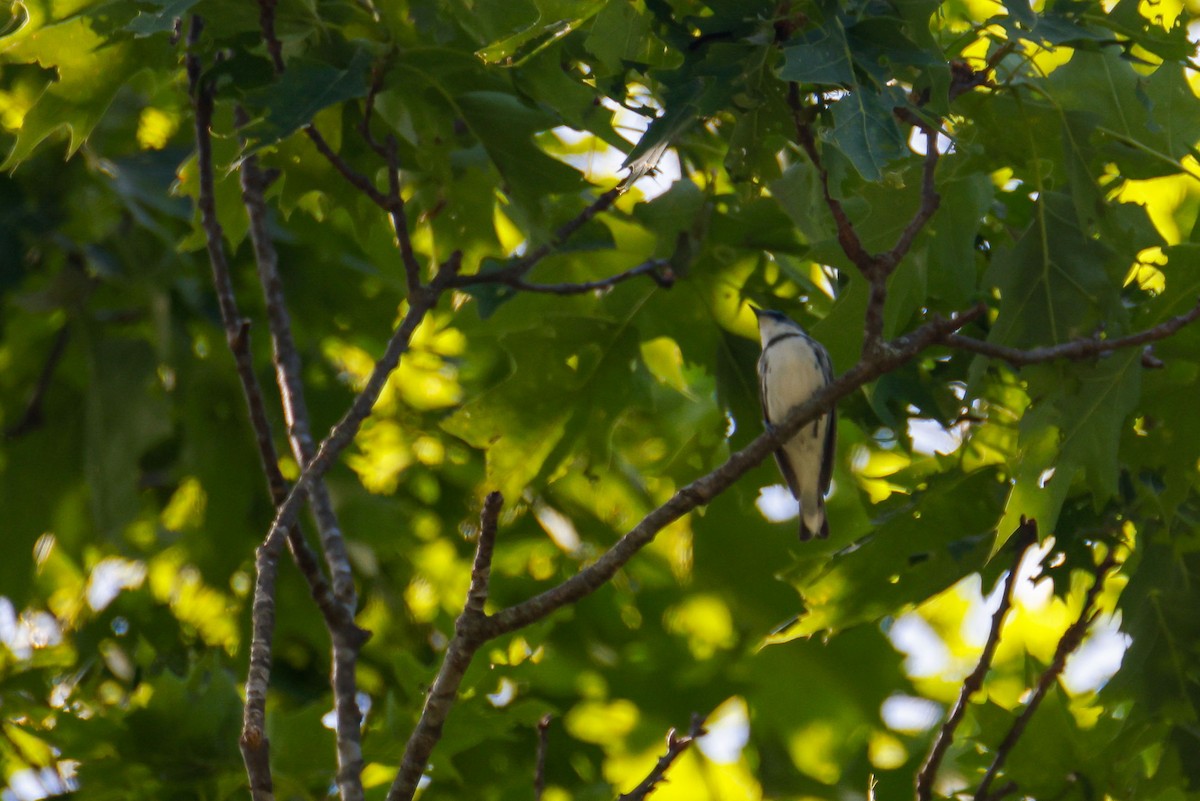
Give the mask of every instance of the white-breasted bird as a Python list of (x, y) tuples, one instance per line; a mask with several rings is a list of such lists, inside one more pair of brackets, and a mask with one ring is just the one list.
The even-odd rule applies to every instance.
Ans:
[[(765, 425), (770, 429), (778, 422), (782, 422), (790, 411), (807, 400), (820, 388), (831, 382), (833, 377), (831, 360), (825, 348), (806, 333), (802, 327), (780, 312), (755, 308), (763, 350), (757, 366)], [(826, 538), (829, 532), (823, 495), (829, 490), (835, 453), (836, 408), (802, 428), (774, 452), (779, 468), (792, 494), (800, 503), (800, 540), (808, 540), (815, 536)]]

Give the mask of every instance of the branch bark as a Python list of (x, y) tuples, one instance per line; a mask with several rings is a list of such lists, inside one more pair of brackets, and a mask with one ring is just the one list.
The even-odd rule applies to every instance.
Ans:
[(948, 346), (1003, 360), (1015, 367), (1063, 359), (1081, 360), (1129, 347), (1148, 344), (1168, 337), (1200, 318), (1200, 300), (1189, 312), (1176, 316), (1148, 329), (1129, 335), (1112, 339), (1102, 339), (1096, 336), (1074, 340), (1057, 345), (1040, 347), (1024, 350), (976, 339), (957, 333), (948, 336), (945, 341)]
[(491, 492), (485, 500), (481, 514), (481, 524), (470, 584), (462, 612), (456, 621), (455, 634), (448, 646), (446, 655), (428, 695), (420, 718), (407, 744), (400, 769), (387, 796), (387, 801), (412, 798), (434, 747), (440, 739), (445, 720), (456, 699), (458, 689), (476, 651), (488, 639), (481, 625), (486, 618), (484, 608), (487, 600), (491, 563), (500, 512), (503, 499), (499, 492)]
[(667, 751), (656, 763), (653, 769), (633, 790), (618, 797), (618, 801), (643, 801), (664, 779), (666, 772), (674, 762), (691, 746), (695, 739), (705, 734), (703, 727), (705, 717), (694, 713), (688, 734), (680, 737), (674, 729), (669, 730), (667, 737)]
[(545, 774), (546, 758), (548, 747), (548, 731), (552, 716), (548, 713), (542, 717), (537, 725), (537, 740), (536, 759), (534, 777), (534, 801), (542, 801), (545, 785)]
[(668, 289), (674, 285), (676, 277), (670, 266), (670, 261), (663, 259), (652, 259), (608, 278), (585, 282), (545, 284), (527, 282), (522, 278), (498, 272), (487, 272), (464, 277), (466, 281), (464, 287), (485, 284), (500, 284), (519, 291), (561, 295), (581, 294), (610, 289), (620, 283), (643, 275), (647, 276), (661, 288)]
[(1018, 552), (1007, 575), (999, 605), (992, 618), (991, 627), (977, 666), (963, 682), (958, 699), (941, 728), (929, 753), (917, 776), (916, 785), (916, 801), (929, 801), (932, 797), (933, 784), (945, 755), (953, 741), (955, 732), (964, 715), (972, 695), (981, 689), (999, 642), (1004, 620), (1011, 605), (1013, 590), (1020, 565), (1027, 552), (1038, 541), (1036, 520), (1023, 520), (1011, 539)]

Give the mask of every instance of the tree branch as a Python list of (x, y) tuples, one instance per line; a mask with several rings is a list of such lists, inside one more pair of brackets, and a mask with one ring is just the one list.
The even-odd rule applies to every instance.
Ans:
[(528, 282), (521, 278), (497, 272), (481, 273), (465, 277), (469, 281), (468, 285), (489, 284), (501, 284), (512, 288), (512, 290), (561, 295), (582, 294), (595, 291), (607, 290), (620, 283), (645, 274), (661, 288), (668, 289), (674, 285), (676, 277), (670, 266), (670, 261), (663, 259), (652, 259), (608, 278), (585, 282), (571, 283), (541, 284)]
[(693, 714), (689, 731), (687, 735), (680, 737), (674, 728), (669, 731), (667, 737), (667, 751), (656, 763), (652, 770), (633, 790), (618, 797), (618, 801), (643, 801), (665, 777), (665, 773), (678, 757), (689, 748), (696, 739), (706, 733), (703, 728), (704, 716)]
[(487, 639), (481, 625), (485, 618), (484, 608), (487, 598), (491, 563), (499, 516), (503, 499), (499, 492), (491, 492), (485, 500), (481, 514), (481, 523), (470, 584), (462, 612), (456, 621), (455, 634), (448, 647), (446, 655), (428, 695), (420, 718), (407, 744), (400, 769), (387, 796), (387, 801), (406, 801), (412, 798), (433, 749), (441, 737), (444, 722), (457, 697), (457, 691), (476, 651)]
[(534, 801), (542, 801), (545, 785), (545, 769), (548, 746), (548, 731), (552, 716), (548, 713), (540, 719), (537, 725), (537, 743), (534, 779)]
[[(497, 270), (486, 273), (486, 282), (510, 283), (519, 280), (539, 262), (570, 238), (574, 233), (599, 214), (608, 209), (625, 190), (623, 183), (603, 193), (577, 215), (559, 228), (548, 241), (525, 255), (512, 260), (505, 266)], [(453, 288), (462, 288), (472, 285), (480, 278), (480, 274), (460, 276), (449, 285)]]
[(1129, 347), (1148, 344), (1166, 338), (1200, 318), (1200, 301), (1189, 312), (1173, 317), (1148, 329), (1129, 335), (1112, 339), (1102, 339), (1097, 336), (1082, 338), (1057, 345), (1040, 347), (1024, 350), (980, 340), (957, 333), (952, 334), (944, 340), (948, 346), (1003, 360), (1015, 367), (1061, 359), (1079, 360)]
[(1028, 702), (996, 750), (995, 755), (974, 796), (975, 801), (987, 801), (992, 798), (987, 791), (1003, 766), (1009, 754), (1018, 742), (1043, 699), (1061, 674), (1068, 658), (1081, 644), (1097, 614), (1093, 607), (1097, 598), (1103, 587), (1106, 575), (1117, 563), (1117, 545), (1110, 545), (1107, 555), (1094, 569), (1094, 582), (1085, 595), (1079, 617), (1068, 628), (1060, 639), (1050, 665), (1042, 674)]
[(935, 214), (940, 205), (940, 196), (936, 189), (935, 175), (940, 156), (937, 146), (937, 130), (922, 123), (920, 127), (925, 138), (926, 148), (923, 162), (921, 196), (921, 201), (917, 212), (903, 230), (892, 250), (880, 257), (880, 264), (884, 272), (891, 273), (909, 251), (917, 235)]
[(824, 200), (834, 219), (839, 243), (843, 251), (865, 276), (874, 271), (877, 261), (865, 248), (844, 208), (831, 192), (828, 172), (823, 163), (816, 145), (809, 118), (810, 111), (802, 105), (798, 83), (789, 83), (788, 102), (791, 109), (798, 142), (817, 171)]
[(66, 350), (71, 331), (69, 323), (65, 323), (57, 331), (32, 393), (20, 418), (4, 430), (4, 438), (15, 439), (39, 428), (44, 423), (43, 408), (45, 398), (59, 363)]
[[(332, 640), (333, 656), (332, 686), (335, 698), (338, 765), (337, 781), (343, 801), (358, 801), (363, 798), (362, 782), (361, 714), (357, 701), (356, 667), (358, 652), (368, 635), (354, 623), (357, 600), (352, 571), (343, 536), (325, 481), (314, 481), (308, 495), (333, 580), (336, 614), (323, 609)], [(312, 460), (315, 450), (301, 375), (302, 363), (293, 335), (278, 265), (278, 255), (269, 233), (267, 209), (264, 197), (267, 179), (258, 165), (256, 156), (250, 155), (241, 164), (242, 195), (250, 223), (250, 232), (271, 333), (277, 381), (280, 390), (292, 453), (302, 466)], [(286, 497), (286, 484), (271, 492), (277, 505)], [(271, 472), (278, 474), (278, 467), (273, 464)], [(299, 536), (298, 528), (292, 525), (291, 530)]]
[(1021, 524), (1012, 537), (1016, 550), (1016, 556), (1006, 578), (999, 605), (992, 618), (991, 627), (977, 666), (964, 681), (955, 704), (941, 728), (929, 753), (917, 776), (916, 787), (916, 801), (929, 801), (932, 797), (933, 784), (945, 755), (953, 741), (954, 734), (964, 715), (972, 695), (980, 690), (999, 642), (1003, 622), (1011, 605), (1013, 590), (1020, 565), (1027, 552), (1038, 541), (1036, 521), (1022, 519)]

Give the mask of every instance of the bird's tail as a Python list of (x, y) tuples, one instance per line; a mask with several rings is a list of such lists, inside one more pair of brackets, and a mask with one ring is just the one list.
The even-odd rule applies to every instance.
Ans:
[(829, 537), (829, 527), (825, 507), (824, 498), (818, 495), (815, 503), (803, 505), (800, 518), (799, 537), (801, 541), (807, 541), (815, 537), (825, 539)]

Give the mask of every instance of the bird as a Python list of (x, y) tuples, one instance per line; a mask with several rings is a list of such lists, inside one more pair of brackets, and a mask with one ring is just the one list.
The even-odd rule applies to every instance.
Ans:
[[(798, 324), (779, 311), (754, 308), (761, 338), (762, 352), (758, 362), (759, 385), (765, 425), (768, 431), (784, 420), (789, 412), (810, 398), (817, 390), (831, 382), (833, 377), (832, 364), (827, 350)], [(799, 540), (806, 541), (814, 537), (827, 538), (830, 532), (823, 498), (829, 489), (835, 455), (836, 413), (836, 407), (799, 430), (775, 451), (776, 461), (790, 491), (801, 505)]]

